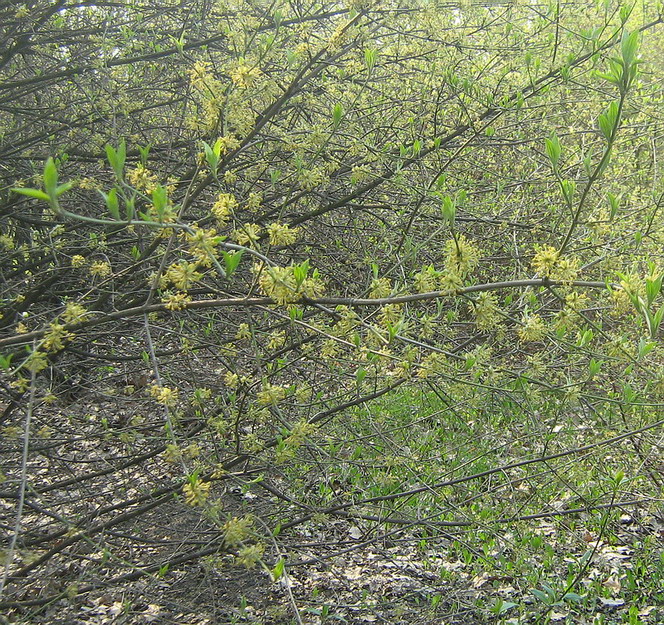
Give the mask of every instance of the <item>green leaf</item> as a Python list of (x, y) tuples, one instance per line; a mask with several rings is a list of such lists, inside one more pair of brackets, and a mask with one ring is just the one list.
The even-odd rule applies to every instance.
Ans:
[(228, 252), (222, 251), (223, 256), (226, 270), (226, 276), (229, 277), (232, 275), (237, 268), (242, 258), (244, 250), (240, 250), (233, 252)]
[(110, 144), (106, 144), (105, 149), (109, 163), (113, 169), (117, 179), (121, 181), (123, 178), (123, 173), (126, 157), (126, 146), (123, 139), (118, 147), (117, 152)]
[(663, 277), (664, 279), (664, 274), (663, 274), (654, 279), (646, 279), (646, 296), (647, 294), (648, 305), (651, 305), (652, 303), (661, 291), (662, 283)]
[(548, 605), (550, 603), (549, 600), (547, 593), (537, 589), (531, 589), (531, 593), (540, 601)]
[(590, 361), (589, 366), (589, 373), (591, 377), (595, 376), (600, 371), (602, 366), (604, 363), (604, 361), (592, 358)]
[(546, 139), (545, 143), (547, 155), (552, 164), (554, 170), (557, 170), (558, 164), (562, 149), (560, 142), (555, 132), (552, 132), (550, 138)]
[(219, 161), (219, 157), (218, 154), (215, 154), (214, 150), (207, 142), (203, 141), (203, 145), (205, 153), (205, 157), (208, 164), (213, 174), (216, 175), (217, 170)]
[(364, 52), (364, 56), (365, 64), (370, 72), (372, 71), (375, 65), (376, 59), (376, 49), (366, 49)]
[[(638, 355), (639, 359), (643, 358), (656, 346), (656, 342), (652, 341), (649, 341), (643, 337), (639, 341), (638, 351)], [(647, 325), (652, 326), (652, 318), (651, 323)], [(652, 330), (651, 335), (652, 337)]]
[(119, 207), (117, 197), (117, 190), (114, 188), (112, 188), (107, 195), (102, 190), (100, 193), (104, 199), (108, 210), (111, 216), (116, 220), (120, 220)]
[(583, 597), (576, 593), (572, 592), (568, 592), (563, 596), (562, 600), (565, 601), (579, 604), (583, 601)]
[(44, 188), (49, 197), (56, 197), (58, 173), (55, 163), (52, 157), (49, 157), (46, 162), (43, 175)]
[(452, 198), (448, 196), (444, 196), (442, 199), (441, 213), (442, 213), (443, 220), (451, 226), (455, 226), (454, 225), (456, 214), (456, 205)]
[(55, 196), (58, 197), (70, 189), (74, 186), (74, 182), (73, 181), (69, 181), (69, 182), (64, 183), (57, 186), (55, 190)]
[(271, 572), (273, 581), (275, 582), (279, 580), (283, 576), (285, 568), (285, 562), (284, 558), (280, 558)]
[(48, 194), (43, 191), (38, 189), (28, 188), (13, 188), (12, 191), (19, 194), (43, 200), (48, 202), (50, 199)]
[(340, 103), (336, 103), (333, 109), (333, 128), (336, 129), (339, 125), (343, 116), (343, 108)]
[(616, 215), (619, 209), (619, 199), (614, 193), (607, 193), (607, 198), (609, 202), (611, 210), (610, 217), (612, 220)]
[(158, 185), (152, 190), (152, 202), (157, 214), (159, 221), (163, 221), (168, 203), (168, 198), (166, 186)]
[(625, 29), (622, 39), (621, 46), (622, 59), (626, 67), (627, 67), (633, 64), (635, 60), (639, 42), (639, 34), (638, 30), (633, 31), (630, 33)]

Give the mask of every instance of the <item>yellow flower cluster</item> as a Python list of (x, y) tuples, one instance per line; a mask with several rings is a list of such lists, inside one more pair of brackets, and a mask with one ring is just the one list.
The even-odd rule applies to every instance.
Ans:
[(441, 274), (435, 269), (432, 264), (422, 268), (420, 272), (416, 273), (413, 278), (413, 285), (417, 293), (426, 293), (436, 291)]
[(303, 190), (310, 191), (320, 185), (325, 179), (325, 175), (319, 168), (315, 167), (311, 169), (303, 169), (298, 172), (297, 179), (300, 186)]
[(234, 517), (227, 521), (223, 526), (225, 546), (230, 547), (238, 546), (250, 537), (254, 522), (253, 518), (249, 515), (245, 515), (243, 518)]
[(398, 322), (402, 320), (403, 308), (402, 304), (389, 304), (382, 307), (379, 316), (380, 323), (385, 327), (391, 326), (395, 326)]
[(173, 311), (182, 310), (185, 308), (188, 303), (192, 301), (191, 297), (186, 294), (181, 292), (174, 293), (166, 292), (162, 298), (162, 300), (167, 310)]
[(136, 168), (132, 169), (127, 172), (127, 179), (132, 186), (139, 190), (150, 194), (157, 186), (157, 176), (149, 171), (143, 164), (139, 164)]
[(550, 276), (557, 264), (559, 257), (559, 253), (557, 249), (551, 246), (541, 246), (536, 252), (531, 262), (532, 268), (540, 275), (546, 277)]
[(15, 244), (14, 239), (10, 236), (3, 233), (0, 237), (0, 247), (7, 250), (12, 250), (15, 248)]
[(224, 376), (224, 384), (229, 388), (234, 390), (238, 388), (240, 381), (238, 374), (228, 370)]
[(196, 89), (201, 91), (205, 89), (206, 85), (210, 80), (214, 80), (211, 76), (210, 72), (211, 68), (211, 64), (206, 61), (196, 61), (193, 67), (189, 70), (190, 80), (190, 84)]
[(552, 246), (542, 246), (537, 249), (531, 262), (533, 269), (541, 276), (563, 281), (570, 282), (576, 279), (579, 269), (579, 263), (578, 259), (570, 258), (561, 258), (558, 250)]
[(495, 296), (489, 293), (481, 293), (475, 302), (473, 310), (477, 327), (481, 330), (491, 330), (501, 323), (501, 318), (498, 313), (499, 310)]
[(259, 285), (264, 293), (278, 304), (283, 305), (296, 302), (304, 297), (313, 299), (321, 296), (324, 292), (324, 286), (320, 280), (316, 271), (311, 277), (306, 278), (298, 285), (294, 273), (294, 266), (286, 267), (271, 267), (262, 271), (259, 280)]
[(392, 290), (392, 286), (390, 280), (387, 278), (376, 278), (371, 282), (369, 294), (369, 297), (373, 299), (378, 299), (387, 297), (391, 294)]
[(237, 149), (240, 145), (240, 141), (232, 135), (227, 135), (218, 138), (217, 142), (220, 147), (220, 153), (223, 154), (230, 152)]
[(442, 374), (447, 369), (447, 360), (445, 354), (438, 352), (430, 352), (422, 361), (418, 370), (417, 376), (422, 379), (425, 379), (429, 377)]
[(183, 486), (183, 493), (185, 496), (186, 503), (191, 506), (201, 506), (207, 501), (211, 484), (210, 482), (205, 482), (196, 476)]
[(62, 315), (62, 319), (67, 323), (73, 323), (81, 320), (88, 313), (85, 307), (75, 302), (68, 302)]
[(260, 544), (255, 544), (241, 548), (235, 560), (236, 564), (243, 566), (249, 569), (253, 568), (262, 558), (264, 551), (264, 546)]
[(296, 228), (292, 228), (285, 224), (281, 224), (276, 222), (268, 225), (267, 227), (267, 231), (269, 238), (270, 245), (291, 245), (296, 241), (299, 230)]
[(189, 244), (189, 251), (195, 258), (198, 264), (203, 266), (208, 267), (212, 264), (212, 259), (217, 257), (217, 252), (216, 247), (220, 241), (215, 229), (205, 229), (197, 226), (192, 226), (193, 233), (186, 233), (185, 238)]
[(440, 292), (445, 295), (452, 295), (460, 291), (463, 286), (463, 280), (460, 274), (453, 270), (451, 270), (443, 273), (440, 278), (439, 287)]
[(234, 195), (225, 193), (220, 193), (211, 210), (212, 215), (215, 217), (220, 226), (223, 226), (232, 215), (233, 211), (238, 203)]
[(85, 265), (86, 259), (81, 255), (74, 255), (71, 259), (71, 266), (74, 268), (79, 268)]
[(110, 275), (112, 271), (111, 267), (109, 263), (105, 261), (96, 261), (91, 264), (89, 269), (89, 273), (94, 276), (103, 277)]
[(238, 327), (236, 337), (239, 340), (245, 340), (251, 338), (251, 332), (248, 323), (241, 323)]
[(202, 278), (202, 274), (196, 270), (198, 269), (198, 263), (192, 263), (185, 261), (179, 261), (181, 262), (172, 264), (160, 278), (160, 287), (165, 288), (170, 284), (172, 284), (181, 291), (186, 291), (193, 286), (196, 282)]
[(248, 88), (254, 85), (256, 81), (263, 73), (256, 67), (251, 67), (243, 63), (242, 63), (230, 71), (231, 80), (232, 80), (234, 84), (241, 88)]
[(463, 235), (459, 235), (454, 239), (448, 240), (445, 247), (446, 251), (446, 268), (448, 273), (456, 273), (462, 278), (466, 276), (474, 270), (479, 261), (479, 250)]
[(233, 235), (236, 241), (241, 245), (252, 246), (259, 240), (262, 230), (260, 225), (253, 223), (249, 223), (243, 225), (234, 231)]
[(270, 350), (282, 348), (285, 343), (286, 339), (286, 333), (283, 331), (276, 331), (271, 334), (268, 342), (266, 346)]
[(536, 314), (523, 316), (522, 325), (518, 330), (519, 339), (523, 342), (537, 342), (542, 340), (546, 334), (546, 326), (540, 316)]
[(160, 386), (155, 384), (150, 387), (149, 391), (150, 395), (156, 399), (161, 404), (172, 408), (177, 402), (179, 394), (178, 389), (164, 386)]
[(283, 386), (267, 384), (262, 390), (257, 393), (257, 401), (259, 405), (276, 405), (285, 399), (286, 395), (286, 390)]
[(42, 347), (48, 352), (57, 352), (63, 349), (66, 343), (74, 338), (74, 335), (66, 330), (64, 325), (55, 322), (50, 324), (49, 329), (43, 340)]
[(31, 372), (37, 373), (41, 371), (47, 367), (49, 363), (47, 357), (45, 353), (41, 351), (35, 350), (30, 355), (27, 359), (25, 365), (26, 369)]

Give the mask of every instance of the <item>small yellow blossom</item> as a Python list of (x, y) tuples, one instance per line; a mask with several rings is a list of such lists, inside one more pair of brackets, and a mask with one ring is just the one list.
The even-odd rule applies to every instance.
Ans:
[(425, 379), (431, 376), (439, 375), (445, 372), (447, 365), (447, 360), (445, 354), (438, 352), (432, 352), (426, 356), (420, 364), (417, 374), (417, 377)]
[(501, 322), (501, 318), (498, 313), (499, 309), (494, 295), (489, 293), (481, 293), (478, 297), (472, 310), (475, 316), (475, 321), (479, 330), (490, 330), (496, 327)]
[(217, 141), (220, 147), (220, 153), (222, 154), (233, 151), (240, 147), (240, 141), (233, 136), (229, 135), (225, 135), (227, 136), (220, 137)]
[(68, 302), (66, 306), (65, 310), (62, 314), (62, 319), (67, 323), (72, 323), (83, 320), (81, 319), (88, 313), (85, 307), (75, 302)]
[(192, 301), (191, 297), (185, 293), (180, 292), (174, 293), (167, 292), (163, 295), (162, 300), (167, 310), (174, 311), (186, 309), (186, 305)]
[(519, 339), (523, 342), (537, 342), (542, 340), (546, 335), (546, 327), (543, 321), (539, 315), (533, 314), (531, 315), (526, 315), (522, 320), (523, 325), (518, 330)]
[(557, 249), (552, 246), (546, 245), (538, 248), (531, 262), (531, 266), (540, 276), (549, 277), (557, 265), (559, 258), (559, 253)]
[(242, 518), (234, 517), (225, 523), (223, 527), (224, 535), (224, 542), (227, 547), (236, 547), (242, 543), (250, 537), (254, 522), (253, 517), (246, 515)]
[(103, 277), (110, 275), (112, 270), (110, 264), (106, 261), (96, 261), (91, 264), (89, 269), (89, 273), (94, 276)]
[(251, 67), (245, 64), (240, 64), (230, 72), (231, 79), (235, 85), (241, 88), (250, 88), (261, 75), (261, 71), (255, 67)]
[(264, 552), (264, 547), (259, 544), (255, 544), (241, 548), (235, 560), (236, 564), (241, 565), (249, 569), (253, 568), (262, 557)]
[(157, 176), (149, 171), (143, 164), (139, 164), (136, 168), (129, 170), (127, 174), (127, 179), (131, 185), (137, 189), (146, 193), (150, 193), (157, 187)]
[(462, 278), (466, 276), (474, 270), (479, 261), (479, 251), (464, 235), (460, 235), (454, 239), (449, 240), (446, 244), (446, 267), (447, 271), (456, 273)]
[(74, 335), (66, 330), (64, 325), (53, 322), (55, 323), (50, 323), (49, 330), (45, 336), (42, 346), (47, 352), (57, 352), (63, 349), (66, 342), (73, 340)]
[(224, 376), (224, 384), (229, 388), (234, 390), (238, 388), (240, 382), (238, 374), (231, 371), (228, 371)]
[(15, 244), (14, 239), (10, 236), (3, 233), (0, 237), (0, 247), (6, 250), (11, 250), (15, 248)]
[(286, 224), (274, 223), (268, 224), (267, 229), (270, 245), (291, 245), (296, 241), (298, 233), (298, 228), (291, 228)]
[(249, 326), (247, 323), (240, 323), (237, 330), (236, 337), (239, 340), (245, 340), (251, 338), (251, 334)]
[(270, 336), (269, 340), (267, 344), (267, 349), (272, 350), (281, 348), (285, 344), (286, 338), (286, 333), (283, 331), (274, 331)]
[(376, 278), (371, 282), (369, 296), (371, 298), (378, 299), (387, 297), (391, 294), (392, 288), (391, 281), (387, 278)]
[(220, 240), (214, 228), (208, 229), (201, 228), (197, 226), (192, 226), (193, 233), (186, 233), (185, 237), (189, 244), (189, 251), (195, 257), (199, 264), (206, 266), (210, 266), (213, 259), (217, 257), (217, 252), (216, 248)]
[(455, 271), (451, 270), (442, 272), (439, 283), (439, 289), (442, 294), (447, 295), (453, 295), (460, 291), (463, 287), (463, 280), (460, 274)]
[(181, 291), (186, 291), (193, 286), (196, 282), (202, 278), (202, 274), (197, 271), (198, 264), (185, 261), (171, 265), (163, 275), (160, 281), (160, 286), (164, 287), (172, 283), (175, 287)]
[(45, 353), (41, 351), (33, 351), (27, 359), (25, 365), (26, 369), (31, 372), (37, 373), (45, 369), (48, 365), (48, 361), (47, 357)]
[(211, 210), (212, 214), (220, 225), (224, 225), (231, 216), (238, 203), (234, 195), (226, 193), (220, 193)]
[(259, 240), (261, 231), (260, 225), (253, 223), (243, 224), (242, 227), (234, 231), (234, 239), (241, 245), (251, 246)]
[(149, 391), (151, 396), (155, 398), (159, 403), (172, 408), (177, 402), (179, 393), (177, 388), (172, 388), (164, 386), (155, 385), (151, 386)]
[(434, 269), (433, 265), (428, 265), (430, 266), (423, 267), (420, 272), (416, 273), (413, 278), (413, 286), (418, 293), (425, 293), (435, 291), (441, 274), (436, 270)]
[(286, 395), (286, 390), (283, 386), (267, 384), (263, 389), (257, 393), (257, 401), (259, 405), (276, 405), (285, 399)]
[(303, 169), (298, 172), (297, 179), (300, 186), (303, 190), (311, 191), (325, 181), (325, 174), (317, 167), (310, 169)]
[(74, 268), (79, 268), (85, 265), (86, 259), (81, 255), (74, 255), (71, 259), (71, 266)]
[(209, 491), (211, 486), (211, 482), (205, 482), (196, 476), (188, 481), (183, 488), (183, 493), (185, 496), (186, 503), (191, 506), (201, 506), (206, 502), (209, 495)]

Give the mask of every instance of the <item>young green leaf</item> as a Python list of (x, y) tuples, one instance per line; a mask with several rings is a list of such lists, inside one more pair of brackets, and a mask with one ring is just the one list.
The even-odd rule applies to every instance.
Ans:
[(45, 201), (49, 202), (49, 195), (43, 191), (38, 189), (28, 188), (13, 188), (12, 191), (20, 194), (26, 196), (31, 197)]
[(229, 277), (232, 275), (237, 268), (242, 258), (244, 250), (240, 250), (233, 252), (228, 252), (222, 251), (222, 253), (224, 260), (226, 272), (226, 276)]
[(343, 108), (341, 103), (336, 103), (333, 109), (333, 127), (334, 129), (338, 128), (340, 123), (343, 116)]
[(639, 41), (639, 34), (638, 30), (632, 31), (630, 34), (626, 29), (623, 34), (621, 45), (622, 60), (626, 67), (630, 66), (635, 62)]
[(279, 580), (283, 576), (285, 568), (285, 562), (284, 558), (280, 558), (271, 572), (273, 581), (275, 582)]
[(54, 198), (56, 195), (58, 173), (56, 165), (52, 157), (49, 157), (46, 162), (44, 169), (43, 178), (44, 188), (49, 197)]
[(558, 164), (562, 149), (562, 148), (559, 140), (554, 130), (551, 134), (550, 138), (546, 139), (545, 143), (547, 155), (552, 164), (554, 171), (557, 170)]

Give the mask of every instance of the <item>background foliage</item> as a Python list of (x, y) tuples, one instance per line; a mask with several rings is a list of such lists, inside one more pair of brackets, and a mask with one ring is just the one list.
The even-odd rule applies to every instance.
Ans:
[[(203, 562), (206, 576), (222, 575), (233, 563), (263, 569), (281, 581), (353, 550), (414, 544), (435, 573), (428, 606), (459, 620), (589, 618), (614, 600), (618, 622), (640, 623), (662, 597), (661, 516), (662, 296), (662, 184), (659, 165), (662, 109), (660, 3), (572, 2), (300, 2), (1, 2), (4, 50), (0, 56), (0, 224), (3, 504), (7, 547), (0, 605), (16, 618), (39, 619), (60, 604), (75, 610), (100, 593), (147, 577), (150, 597), (178, 571)], [(314, 597), (285, 585), (290, 614), (266, 614), (265, 619), (329, 618)], [(628, 544), (634, 557), (630, 573), (607, 566), (590, 576), (603, 548)], [(445, 593), (454, 561), (466, 571), (460, 586), (488, 587), (476, 595)]]

